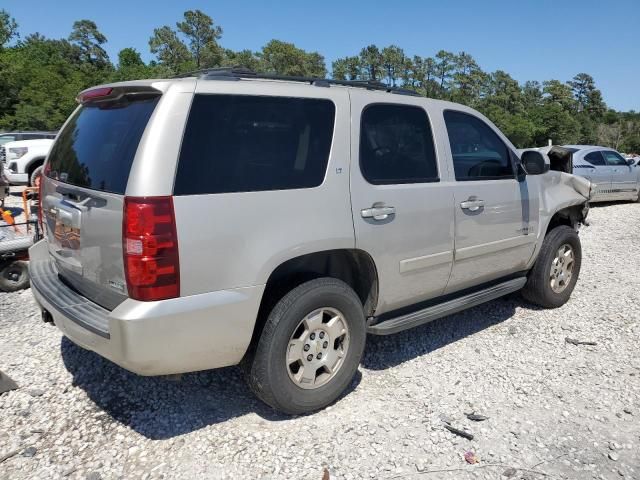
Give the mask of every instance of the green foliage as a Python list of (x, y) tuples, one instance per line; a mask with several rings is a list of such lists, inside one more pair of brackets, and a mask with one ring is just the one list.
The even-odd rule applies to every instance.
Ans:
[(6, 82), (4, 89), (7, 95), (0, 105), (0, 128), (40, 129), (51, 130), (58, 129), (76, 105), (75, 98), (78, 92), (88, 87), (105, 81), (112, 70), (87, 61), (82, 48), (65, 40), (49, 40), (37, 34), (29, 36), (15, 46), (0, 52), (0, 66), (1, 76)]
[[(75, 107), (75, 95), (85, 88), (107, 82), (151, 78), (164, 78), (201, 68), (224, 67), (244, 67), (257, 71), (296, 76), (323, 77), (327, 74), (324, 57), (318, 52), (306, 51), (289, 42), (273, 39), (258, 51), (225, 49), (219, 44), (223, 31), (210, 16), (199, 10), (187, 10), (175, 25), (156, 28), (149, 40), (149, 49), (156, 59), (146, 64), (137, 50), (127, 47), (118, 53), (117, 65), (113, 65), (104, 48), (107, 40), (93, 21), (86, 19), (75, 22), (67, 39), (49, 39), (35, 33), (20, 40), (17, 23), (6, 10), (0, 10), (0, 129), (58, 129)], [(505, 71), (484, 72), (469, 53), (440, 50), (433, 56), (407, 56), (400, 46), (392, 45), (381, 48), (371, 43), (355, 55), (336, 59), (332, 64), (332, 76), (337, 79), (382, 81), (389, 85), (407, 88), (429, 97), (457, 102), (476, 108), (494, 122), (517, 147), (544, 145), (550, 140), (557, 144), (568, 143), (601, 144), (629, 152), (640, 152), (640, 112), (623, 113), (608, 109), (592, 76), (580, 72), (567, 82), (554, 79), (543, 82), (530, 81), (520, 84)]]
[(105, 67), (110, 65), (110, 61), (106, 52), (101, 46), (107, 42), (107, 38), (99, 31), (95, 22), (85, 19), (74, 22), (72, 31), (69, 37), (69, 42), (78, 47), (81, 57), (81, 61), (90, 64), (100, 67)]
[(176, 23), (178, 31), (182, 33), (187, 40), (189, 47), (196, 69), (218, 66), (220, 65), (223, 53), (217, 42), (222, 34), (222, 28), (219, 26), (215, 26), (212, 18), (199, 10), (189, 10), (184, 13), (184, 21)]
[(188, 48), (183, 41), (179, 38), (177, 33), (168, 26), (164, 26), (159, 28), (154, 29), (153, 35), (149, 41), (150, 52), (158, 58), (159, 62), (174, 74), (191, 70), (195, 67), (195, 63), (192, 58)]
[(11, 40), (18, 35), (18, 26), (14, 18), (12, 18), (6, 10), (2, 9), (0, 12), (0, 49)]
[(259, 54), (261, 70), (282, 75), (320, 77), (325, 77), (326, 71), (324, 57), (316, 52), (307, 52), (298, 48), (293, 44), (274, 39), (267, 43)]

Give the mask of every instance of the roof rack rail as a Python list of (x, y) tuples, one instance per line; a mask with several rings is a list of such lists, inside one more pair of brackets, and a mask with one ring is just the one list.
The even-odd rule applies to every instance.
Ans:
[(418, 93), (411, 90), (393, 86), (389, 86), (379, 81), (365, 80), (340, 80), (317, 77), (292, 76), (264, 73), (258, 73), (250, 69), (239, 66), (237, 67), (227, 67), (206, 69), (183, 73), (172, 78), (198, 77), (202, 79), (215, 80), (230, 80), (253, 79), (278, 80), (305, 83), (321, 87), (327, 87), (334, 85), (363, 88), (370, 90), (375, 90), (404, 95), (417, 96), (422, 96)]

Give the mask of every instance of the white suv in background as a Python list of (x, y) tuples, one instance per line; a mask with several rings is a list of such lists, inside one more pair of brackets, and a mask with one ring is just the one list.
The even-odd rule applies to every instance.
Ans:
[(8, 142), (0, 147), (3, 151), (0, 157), (5, 158), (5, 175), (11, 185), (33, 185), (35, 177), (41, 174), (44, 161), (48, 154), (54, 141), (54, 139), (42, 138), (37, 139)]

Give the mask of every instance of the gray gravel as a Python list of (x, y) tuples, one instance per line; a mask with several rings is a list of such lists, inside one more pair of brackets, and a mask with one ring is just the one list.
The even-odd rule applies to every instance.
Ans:
[[(539, 310), (514, 295), (395, 336), (369, 339), (364, 360), (349, 393), (334, 405), (317, 414), (295, 418), (281, 416), (255, 400), (245, 386), (237, 367), (161, 379), (138, 377), (69, 342), (53, 327), (42, 323), (29, 291), (0, 295), (0, 368), (18, 382), (20, 389), (0, 395), (0, 479), (230, 478), (301, 479), (321, 480), (325, 466), (333, 478), (540, 479), (544, 478), (603, 479), (640, 478), (640, 277), (640, 204), (618, 203), (595, 207), (591, 213), (592, 226), (581, 231), (584, 252), (583, 271), (570, 303), (557, 310)], [(443, 428), (443, 421), (474, 434), (473, 440), (464, 439)], [(464, 414), (473, 412), (490, 418), (474, 423)], [(468, 465), (463, 456), (471, 450), (480, 463)], [(567, 344), (566, 337), (598, 345)]]

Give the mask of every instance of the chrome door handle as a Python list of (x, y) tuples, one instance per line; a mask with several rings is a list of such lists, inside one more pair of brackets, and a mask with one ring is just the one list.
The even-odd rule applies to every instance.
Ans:
[(376, 206), (361, 210), (361, 216), (364, 218), (372, 218), (375, 220), (383, 220), (387, 219), (390, 215), (395, 215), (395, 207), (389, 206)]
[(460, 205), (462, 209), (465, 209), (473, 212), (478, 210), (483, 207), (484, 207), (484, 200), (480, 200), (472, 199), (471, 198), (466, 201), (461, 202)]

